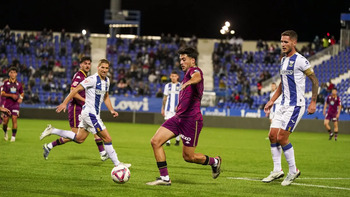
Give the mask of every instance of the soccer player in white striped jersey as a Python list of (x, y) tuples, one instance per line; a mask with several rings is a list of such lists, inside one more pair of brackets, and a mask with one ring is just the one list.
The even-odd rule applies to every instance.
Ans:
[[(110, 82), (109, 78), (107, 76), (110, 64), (108, 60), (104, 59), (101, 59), (98, 65), (98, 72), (84, 79), (76, 88), (72, 90), (62, 103), (56, 107), (56, 112), (59, 113), (63, 110), (65, 113), (67, 106), (68, 102), (73, 98), (75, 94), (85, 89), (85, 95), (86, 97), (84, 106), (80, 116), (81, 121), (78, 126), (79, 128), (77, 134), (71, 131), (63, 130), (58, 129), (51, 127), (46, 128), (40, 137), (41, 139), (52, 134), (55, 134), (65, 138), (68, 138), (79, 144), (83, 143), (90, 133), (96, 134), (104, 141), (105, 149), (110, 159), (111, 159), (115, 166), (117, 166), (122, 163), (118, 159), (117, 155), (112, 145), (112, 139), (100, 117), (101, 107), (103, 101), (113, 117), (117, 117), (118, 113), (113, 108), (108, 94)], [(127, 168), (131, 166), (131, 164), (124, 164)]]
[[(176, 71), (172, 71), (170, 75), (171, 82), (167, 83), (164, 88), (163, 95), (164, 93), (163, 99), (161, 113), (164, 117), (166, 121), (167, 120), (174, 116), (176, 112), (176, 108), (179, 100), (179, 93), (181, 86), (180, 82), (179, 81), (179, 76), (177, 72)], [(176, 136), (176, 141), (175, 146), (179, 146), (180, 140), (180, 136)], [(167, 146), (170, 146), (171, 143), (169, 139), (166, 143)]]
[(280, 70), (281, 82), (275, 93), (265, 106), (264, 109), (265, 113), (269, 113), (274, 103), (282, 93), (282, 100), (280, 110), (276, 111), (270, 127), (269, 137), (271, 145), (271, 150), (274, 168), (270, 175), (262, 180), (262, 181), (267, 183), (284, 176), (281, 165), (281, 155), (283, 151), (289, 167), (289, 172), (287, 176), (280, 185), (285, 186), (289, 185), (301, 174), (296, 165), (293, 147), (289, 140), (289, 136), (294, 130), (303, 115), (305, 111), (305, 100), (304, 96), (305, 90), (305, 80), (306, 76), (312, 81), (312, 98), (307, 110), (308, 114), (313, 114), (316, 110), (316, 101), (318, 90), (318, 81), (308, 60), (296, 51), (297, 37), (298, 37), (296, 32), (292, 30), (287, 30), (281, 34), (281, 41), (282, 51), (285, 55), (281, 61), (281, 66)]
[[(280, 108), (281, 100), (282, 100), (282, 96), (280, 95), (276, 101), (274, 103), (270, 111), (269, 115), (270, 123), (271, 123), (276, 111)], [(274, 81), (271, 85), (271, 89), (270, 98), (271, 99), (275, 93), (277, 89), (277, 86), (275, 82)], [(268, 115), (267, 113), (266, 115)]]

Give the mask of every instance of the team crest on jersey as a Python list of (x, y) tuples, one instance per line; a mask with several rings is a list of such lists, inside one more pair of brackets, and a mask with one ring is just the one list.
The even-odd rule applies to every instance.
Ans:
[(289, 67), (293, 67), (294, 63), (294, 61), (290, 61), (289, 63)]
[(330, 105), (334, 105), (335, 104), (334, 101), (330, 101)]
[(72, 86), (74, 86), (74, 87), (78, 85), (79, 82), (75, 81), (76, 82), (73, 82)]

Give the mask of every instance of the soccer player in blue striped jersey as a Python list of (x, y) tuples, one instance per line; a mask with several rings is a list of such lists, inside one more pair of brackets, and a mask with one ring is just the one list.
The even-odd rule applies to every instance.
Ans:
[[(181, 85), (179, 81), (179, 76), (177, 72), (176, 71), (172, 71), (170, 75), (171, 82), (167, 83), (164, 88), (163, 95), (164, 93), (163, 99), (161, 113), (164, 117), (166, 121), (167, 120), (174, 116), (176, 112), (176, 108), (178, 104), (179, 98), (179, 93)], [(175, 146), (179, 146), (180, 140), (180, 135), (176, 136), (176, 141)], [(169, 139), (166, 143), (167, 146), (170, 146), (171, 143)]]
[[(68, 138), (75, 142), (80, 144), (84, 142), (87, 137), (88, 137), (89, 133), (96, 134), (103, 140), (107, 154), (116, 167), (117, 166), (122, 163), (118, 159), (117, 155), (112, 145), (112, 139), (106, 127), (102, 121), (100, 117), (101, 111), (101, 105), (103, 101), (113, 117), (117, 117), (119, 113), (114, 110), (109, 97), (108, 90), (109, 92), (110, 81), (107, 75), (109, 68), (110, 63), (107, 59), (103, 59), (99, 61), (97, 73), (94, 74), (84, 79), (77, 87), (73, 89), (61, 104), (57, 106), (56, 111), (59, 114), (62, 110), (66, 112), (67, 105), (70, 100), (79, 92), (85, 90), (85, 103), (82, 111), (80, 117), (81, 120), (78, 126), (79, 128), (77, 134), (71, 131), (66, 130), (62, 130), (51, 127), (46, 128), (39, 138), (42, 139), (52, 134), (58, 135), (65, 138)], [(131, 164), (123, 164), (127, 167), (131, 167)]]
[(287, 176), (281, 184), (283, 186), (289, 185), (301, 174), (296, 165), (293, 147), (289, 140), (289, 136), (294, 130), (303, 115), (305, 111), (305, 99), (304, 95), (305, 91), (305, 82), (306, 76), (312, 81), (312, 98), (307, 110), (308, 114), (313, 114), (316, 110), (316, 102), (318, 90), (318, 81), (308, 60), (296, 51), (296, 46), (298, 37), (296, 32), (292, 30), (287, 30), (281, 34), (281, 41), (282, 51), (285, 55), (281, 60), (281, 66), (280, 70), (281, 82), (272, 98), (267, 103), (264, 108), (265, 113), (269, 113), (274, 103), (280, 95), (282, 95), (281, 106), (276, 112), (270, 127), (269, 137), (271, 145), (271, 150), (274, 168), (270, 175), (262, 180), (262, 181), (267, 183), (284, 176), (281, 165), (281, 155), (283, 151), (289, 167), (289, 172)]

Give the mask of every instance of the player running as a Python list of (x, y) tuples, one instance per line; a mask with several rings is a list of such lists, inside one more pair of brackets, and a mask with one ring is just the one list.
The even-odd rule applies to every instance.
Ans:
[[(178, 103), (180, 87), (179, 76), (177, 72), (176, 71), (172, 71), (170, 75), (171, 82), (166, 84), (164, 88), (164, 93), (161, 112), (162, 114), (165, 118), (163, 119), (167, 120), (174, 116), (176, 112), (176, 107)], [(180, 135), (176, 136), (176, 141), (175, 146), (179, 146), (180, 142)], [(166, 143), (167, 146), (170, 146), (171, 143), (169, 139)]]
[[(85, 102), (85, 89), (77, 94), (75, 94), (68, 107), (68, 114), (69, 122), (71, 129), (76, 134), (78, 130), (79, 120), (79, 115), (81, 114), (82, 108)], [(80, 69), (73, 77), (71, 86), (71, 90), (77, 87), (87, 76), (90, 71), (91, 65), (91, 57), (82, 57), (80, 61)], [(66, 138), (62, 137), (52, 142), (43, 145), (44, 152), (43, 153), (44, 158), (47, 159), (51, 149), (59, 145), (62, 145), (71, 140)], [(102, 139), (98, 135), (94, 134), (95, 141), (99, 151), (102, 162), (108, 159), (108, 155), (104, 148)]]
[[(71, 131), (57, 129), (52, 127), (49, 125), (43, 132), (40, 137), (40, 140), (52, 134), (55, 134), (65, 138), (68, 138), (75, 142), (80, 144), (84, 142), (87, 137), (88, 137), (89, 133), (96, 134), (104, 141), (105, 149), (110, 159), (111, 159), (115, 166), (121, 164), (114, 149), (112, 145), (112, 139), (100, 117), (101, 107), (103, 101), (113, 117), (117, 117), (118, 113), (113, 109), (108, 93), (110, 84), (110, 81), (107, 75), (110, 63), (107, 59), (101, 59), (98, 65), (98, 72), (88, 77), (81, 82), (77, 87), (73, 89), (61, 104), (56, 107), (56, 112), (59, 113), (63, 110), (65, 113), (68, 102), (79, 92), (85, 90), (85, 95), (86, 97), (84, 106), (80, 116), (81, 120), (78, 126), (78, 134)], [(123, 164), (127, 167), (131, 167), (131, 164)]]
[(265, 113), (269, 113), (274, 103), (282, 93), (282, 99), (280, 109), (276, 111), (270, 127), (269, 137), (271, 145), (271, 150), (274, 168), (270, 175), (261, 181), (268, 183), (284, 176), (281, 166), (281, 155), (283, 150), (286, 159), (289, 166), (289, 172), (287, 176), (281, 184), (283, 186), (289, 185), (301, 174), (299, 169), (296, 166), (293, 146), (292, 145), (289, 140), (289, 136), (294, 130), (304, 113), (305, 109), (305, 100), (304, 96), (305, 90), (305, 76), (308, 76), (312, 83), (312, 98), (307, 110), (309, 114), (313, 114), (316, 109), (316, 103), (318, 88), (318, 81), (308, 60), (300, 54), (296, 52), (297, 34), (294, 30), (287, 30), (281, 34), (281, 40), (282, 50), (285, 55), (281, 61), (280, 76), (281, 74), (281, 82), (275, 93), (265, 106), (264, 109)]
[[(282, 98), (282, 96), (279, 96), (277, 100), (274, 103), (270, 111), (269, 115), (270, 123), (271, 123), (273, 118), (274, 118), (275, 113), (280, 107), (281, 102)], [(276, 83), (273, 82), (271, 85), (271, 89), (270, 98), (271, 99), (275, 93), (277, 89)], [(266, 115), (268, 115), (267, 113)]]
[[(341, 101), (340, 97), (337, 94), (337, 89), (335, 88), (333, 88), (331, 93), (332, 94), (328, 96), (324, 105), (323, 114), (324, 116), (325, 114), (324, 124), (326, 128), (329, 133), (329, 140), (331, 140), (334, 134), (334, 136), (335, 141), (337, 141), (338, 133), (338, 121), (340, 113), (342, 108)], [(331, 130), (329, 123), (329, 122), (331, 119), (334, 125), (334, 133)], [(328, 109), (327, 114), (326, 112), (327, 106), (329, 106)]]
[(166, 158), (164, 150), (162, 146), (166, 141), (178, 135), (181, 136), (183, 144), (183, 157), (186, 162), (208, 165), (212, 166), (212, 175), (215, 180), (220, 175), (221, 159), (219, 156), (214, 158), (200, 153), (195, 153), (195, 151), (203, 124), (203, 118), (200, 109), (200, 105), (203, 93), (203, 74), (201, 69), (196, 66), (196, 61), (198, 54), (195, 48), (189, 47), (178, 50), (181, 67), (185, 74), (180, 91), (179, 98), (179, 102), (175, 116), (165, 121), (159, 128), (151, 140), (151, 144), (160, 174), (160, 177), (154, 181), (146, 183), (148, 185), (171, 185), (171, 181), (168, 174)]
[(9, 118), (13, 119), (12, 120), (12, 133), (11, 142), (15, 142), (15, 140), (17, 132), (17, 119), (19, 116), (20, 104), (22, 103), (24, 94), (23, 89), (23, 87), (21, 83), (17, 81), (17, 77), (18, 71), (17, 67), (10, 67), (8, 71), (9, 77), (9, 79), (4, 81), (3, 88), (1, 92), (1, 96), (6, 98), (4, 102), (4, 107), (10, 110), (11, 111), (11, 115), (5, 114), (3, 121), (3, 124), (4, 138), (6, 142), (8, 139), (8, 133), (7, 133)]

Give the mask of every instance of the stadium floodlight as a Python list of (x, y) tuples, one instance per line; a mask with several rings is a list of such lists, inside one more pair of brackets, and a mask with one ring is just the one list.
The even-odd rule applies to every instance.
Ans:
[(227, 26), (223, 26), (222, 28), (226, 33), (228, 31), (228, 27)]
[(84, 28), (82, 31), (83, 36), (84, 35), (85, 36), (87, 32), (86, 31)]
[(220, 32), (223, 36), (225, 34), (225, 30), (223, 29), (221, 29)]
[(230, 34), (235, 34), (235, 32), (236, 31), (232, 30), (231, 29)]
[(225, 26), (230, 27), (230, 22), (226, 21), (225, 24)]

